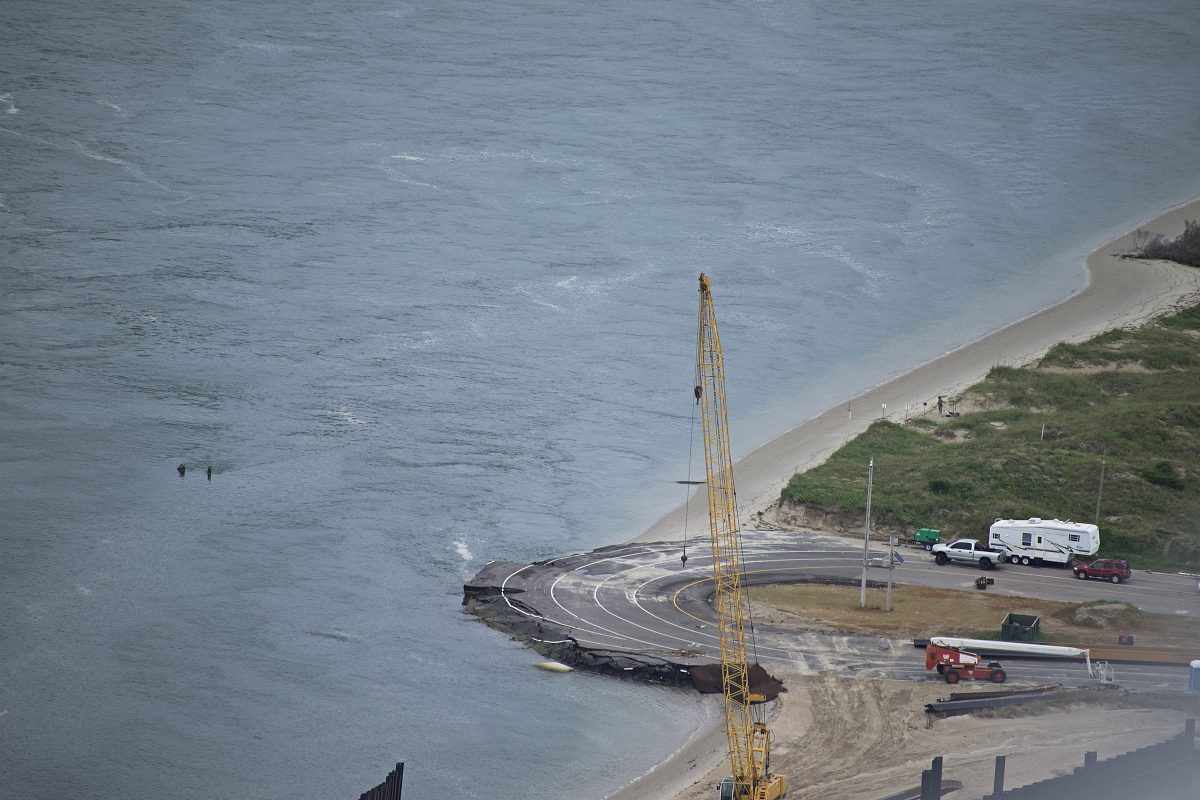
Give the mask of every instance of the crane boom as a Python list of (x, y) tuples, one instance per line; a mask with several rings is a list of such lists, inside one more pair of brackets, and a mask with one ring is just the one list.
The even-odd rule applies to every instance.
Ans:
[(751, 695), (745, 641), (745, 624), (748, 614), (748, 598), (742, 584), (742, 556), (729, 435), (723, 360), (709, 277), (701, 273), (695, 397), (701, 408), (714, 583), (714, 603), (717, 620), (728, 742), (732, 774), (721, 783), (721, 800), (772, 800), (786, 795), (786, 777), (769, 773), (769, 759), (772, 737), (764, 722), (754, 720), (751, 703), (764, 701), (762, 695)]

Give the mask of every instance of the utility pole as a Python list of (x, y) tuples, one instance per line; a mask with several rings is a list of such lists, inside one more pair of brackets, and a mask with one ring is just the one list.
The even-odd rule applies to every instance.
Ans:
[(889, 537), (888, 585), (887, 586), (885, 610), (889, 613), (892, 609), (891, 599), (895, 562), (894, 548), (896, 540), (895, 534), (893, 532)]
[(864, 545), (862, 574), (860, 592), (860, 608), (865, 608), (869, 547), (869, 536), (871, 512), (871, 499), (873, 480), (873, 457), (870, 458), (869, 466), (866, 511), (864, 525)]

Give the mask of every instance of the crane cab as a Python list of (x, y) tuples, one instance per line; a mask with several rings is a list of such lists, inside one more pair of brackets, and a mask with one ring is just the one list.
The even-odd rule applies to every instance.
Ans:
[(727, 776), (721, 781), (719, 800), (776, 800), (785, 796), (787, 788), (785, 775), (768, 775), (766, 781), (758, 785), (756, 793), (752, 794), (750, 788), (743, 784), (739, 786), (732, 776)]

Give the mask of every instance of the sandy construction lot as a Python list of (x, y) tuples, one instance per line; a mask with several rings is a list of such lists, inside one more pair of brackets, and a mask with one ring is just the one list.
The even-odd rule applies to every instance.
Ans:
[[(1188, 709), (1122, 707), (1128, 702), (1114, 695), (1111, 701), (1049, 708), (1037, 712), (993, 717), (962, 716), (937, 719), (925, 713), (924, 704), (947, 696), (950, 687), (936, 680), (925, 683), (864, 679), (843, 679), (828, 673), (812, 676), (782, 674), (789, 690), (780, 712), (770, 723), (777, 742), (771, 768), (788, 776), (790, 800), (872, 800), (920, 783), (920, 775), (936, 754), (944, 757), (943, 778), (961, 780), (965, 787), (953, 796), (962, 800), (976, 800), (991, 792), (995, 756), (1007, 756), (1006, 789), (1073, 772), (1083, 761), (1085, 751), (1096, 751), (1100, 760), (1164, 740), (1181, 732), (1187, 718), (1200, 714), (1200, 698)], [(695, 784), (670, 796), (677, 800), (712, 800), (715, 785), (728, 771), (722, 732), (715, 751), (706, 755), (721, 761), (699, 778), (705, 753), (694, 753)]]

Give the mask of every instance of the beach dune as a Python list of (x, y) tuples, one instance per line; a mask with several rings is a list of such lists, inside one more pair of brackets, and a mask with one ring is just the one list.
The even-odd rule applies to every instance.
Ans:
[[(947, 353), (902, 376), (864, 392), (851, 400), (855, 409), (879, 409), (886, 403), (891, 419), (901, 419), (906, 408), (920, 407), (923, 402), (936, 414), (938, 396), (953, 396), (982, 379), (993, 364), (1025, 364), (1035, 362), (1056, 343), (1083, 341), (1109, 329), (1138, 325), (1200, 300), (1200, 270), (1162, 261), (1139, 261), (1119, 257), (1130, 249), (1137, 229), (1175, 236), (1183, 232), (1185, 220), (1200, 219), (1200, 199), (1173, 209), (1091, 253), (1085, 260), (1090, 277), (1087, 287), (1058, 304)], [(740, 523), (747, 528), (750, 516), (773, 505), (793, 473), (814, 467), (868, 427), (881, 414), (863, 414), (850, 418), (845, 406), (836, 407), (801, 425), (743, 457), (734, 465)], [(681, 504), (632, 541), (669, 541), (684, 538), (684, 508)], [(703, 536), (709, 525), (703, 500), (690, 503), (688, 530)]]

